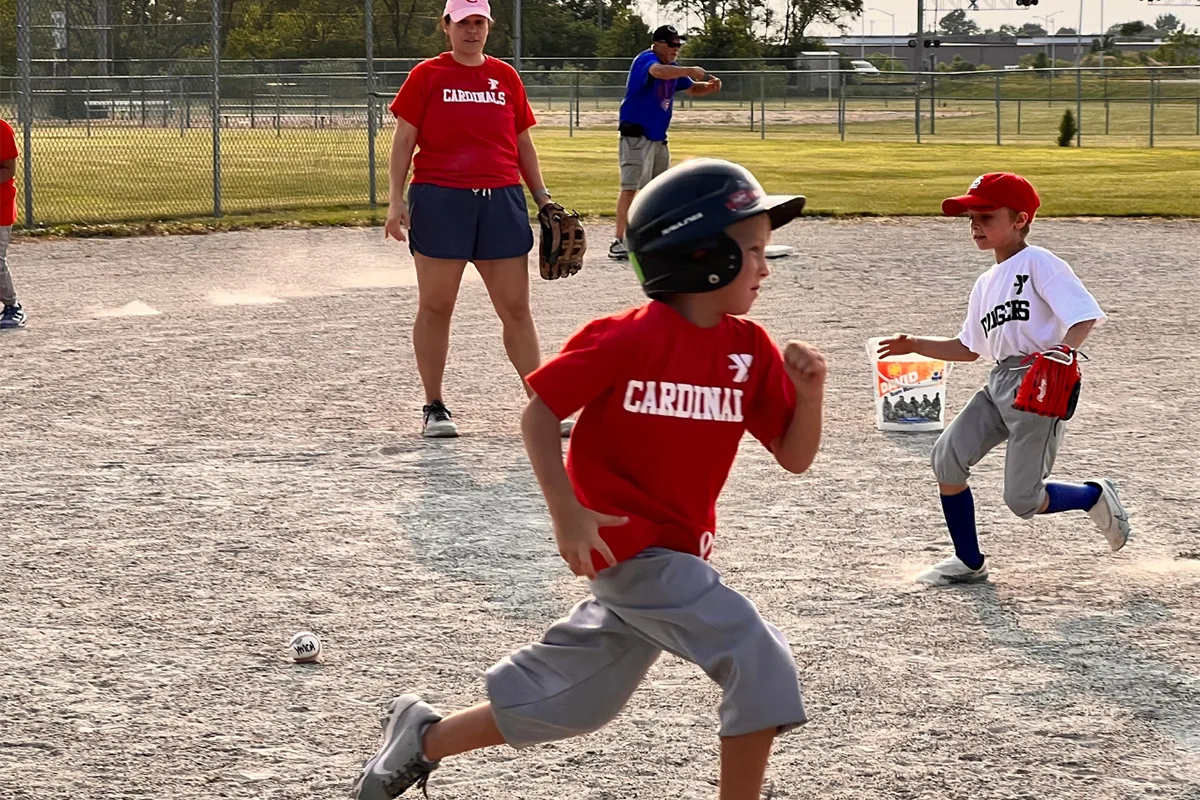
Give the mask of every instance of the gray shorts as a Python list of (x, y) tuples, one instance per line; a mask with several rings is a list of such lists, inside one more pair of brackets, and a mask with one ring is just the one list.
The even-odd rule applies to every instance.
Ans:
[(724, 584), (709, 563), (689, 554), (654, 548), (601, 572), (592, 583), (593, 595), (576, 605), (569, 616), (552, 624), (541, 642), (525, 646), (495, 664), (487, 673), (487, 690), (498, 727), (508, 744), (517, 749), (596, 731), (616, 717), (664, 650), (698, 665), (720, 686), (724, 695), (719, 710), (721, 736), (736, 736), (774, 728), (781, 734), (807, 722), (797, 668), (788, 642), (779, 630), (762, 619), (752, 602)]
[(0, 226), (0, 304), (7, 305), (15, 304), (17, 300), (16, 292), (7, 263), (7, 253), (12, 237), (12, 226)]
[(1067, 429), (1065, 421), (1016, 410), (1012, 406), (1015, 395), (1026, 370), (1020, 367), (1022, 357), (1016, 356), (1000, 362), (989, 374), (986, 385), (978, 391), (944, 431), (934, 446), (931, 463), (938, 481), (947, 484), (966, 484), (972, 467), (994, 448), (1007, 440), (1004, 480), (1004, 501), (1017, 516), (1027, 519), (1035, 515), (1045, 499), (1045, 480), (1049, 476)]
[(619, 146), (620, 177), (621, 191), (638, 191), (655, 178), (670, 167), (670, 152), (666, 141), (653, 141), (641, 136), (621, 136)]

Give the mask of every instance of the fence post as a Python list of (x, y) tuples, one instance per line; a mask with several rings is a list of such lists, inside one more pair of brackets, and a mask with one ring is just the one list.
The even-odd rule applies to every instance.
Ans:
[(568, 106), (567, 113), (568, 119), (569, 137), (573, 137), (575, 121), (575, 87), (573, 79), (569, 81)]
[(1150, 77), (1150, 97), (1149, 120), (1149, 147), (1154, 148), (1155, 120), (1155, 98), (1156, 92), (1155, 77), (1152, 71)]
[(936, 84), (937, 76), (936, 72), (931, 72), (930, 81), (931, 116), (930, 123), (930, 132), (931, 136), (936, 134)]
[(33, 105), (31, 92), (30, 11), (29, 4), (32, 0), (17, 0), (19, 69), (21, 79), (20, 118), (23, 134), (23, 180), (25, 215), (24, 226), (28, 229), (34, 226), (31, 136)]
[(840, 140), (844, 142), (846, 133), (846, 117), (845, 119), (846, 104), (845, 83), (844, 76), (840, 76), (839, 88), (838, 124)]
[(276, 94), (275, 128), (277, 133), (277, 138), (281, 138), (281, 74), (277, 69)]
[(578, 128), (580, 124), (581, 90), (579, 72), (573, 72), (573, 78), (575, 90), (575, 108), (574, 112), (575, 116), (575, 124)]
[[(922, 112), (921, 83), (920, 65), (918, 61), (918, 72), (916, 73), (914, 97), (915, 117), (915, 137), (916, 143), (921, 143), (921, 114)], [(920, 36), (918, 36), (918, 42), (920, 42)], [(918, 45), (918, 53), (920, 48)]]
[(1196, 104), (1196, 135), (1200, 136), (1200, 97), (1198, 97)]
[(141, 82), (141, 127), (145, 129), (146, 123), (147, 111), (146, 104), (147, 100), (146, 93), (146, 77), (142, 75)]
[(765, 73), (760, 73), (760, 139), (765, 139), (766, 129), (765, 101), (766, 99), (766, 86), (765, 88), (766, 77)]
[(91, 121), (90, 88), (90, 76), (85, 76), (85, 116), (86, 134), (87, 138), (91, 137)]
[(211, 39), (211, 102), (212, 152), (213, 216), (219, 219), (222, 215), (221, 198), (221, 159), (220, 134), (220, 0), (212, 0)]
[(183, 139), (185, 135), (185, 119), (183, 109), (186, 104), (183, 78), (179, 78), (179, 97), (180, 101), (179, 122), (179, 131), (181, 139)]
[(1106, 94), (1105, 99), (1105, 136), (1109, 135), (1110, 129), (1110, 101)]
[(1001, 145), (1001, 139), (1002, 135), (1001, 128), (1001, 79), (998, 73), (995, 78), (995, 98), (996, 120), (996, 142), (997, 146)]
[(1082, 88), (1081, 69), (1077, 66), (1076, 71), (1076, 146), (1081, 148), (1082, 126)]
[(1017, 107), (1017, 136), (1020, 136), (1022, 132), (1022, 100), (1018, 98), (1016, 101)]
[(749, 114), (750, 130), (754, 131), (756, 127), (755, 116), (755, 102), (753, 97), (751, 97), (749, 103)]
[(377, 130), (377, 120), (375, 110), (375, 73), (373, 59), (373, 0), (364, 0), (365, 31), (366, 51), (368, 134), (368, 177), (369, 207), (372, 211), (377, 208), (376, 144)]

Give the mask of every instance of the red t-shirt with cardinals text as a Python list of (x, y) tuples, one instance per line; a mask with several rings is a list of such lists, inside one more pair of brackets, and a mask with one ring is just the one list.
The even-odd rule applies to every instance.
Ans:
[(463, 66), (447, 52), (418, 64), (411, 71), (390, 106), (391, 113), (418, 128), (417, 149), (414, 155), (412, 183), (430, 183), (450, 188), (493, 189), (520, 184), (517, 136), (536, 123), (521, 77), (511, 65), (489, 56), (481, 66)]
[[(601, 528), (599, 532), (619, 562), (649, 547), (661, 547), (709, 558), (716, 529), (716, 504), (746, 430), (767, 447), (786, 432), (795, 408), (795, 389), (785, 371), (781, 351), (760, 324), (730, 315), (714, 328), (697, 327), (665, 303), (653, 301), (644, 306), (593, 321), (574, 334), (559, 353), (527, 378), (534, 391), (560, 420), (582, 409), (570, 440), (566, 467), (580, 503), (597, 512), (630, 517), (626, 525)], [(608, 564), (594, 551), (594, 566), (600, 570)]]
[[(0, 183), (0, 227), (14, 225), (16, 221), (16, 198), (15, 177)], [(0, 161), (15, 159), (19, 156), (13, 129), (6, 121), (0, 119)]]

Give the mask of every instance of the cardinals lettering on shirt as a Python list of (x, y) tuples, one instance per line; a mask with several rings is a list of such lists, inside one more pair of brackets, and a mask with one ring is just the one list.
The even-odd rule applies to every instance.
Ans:
[(474, 91), (446, 88), (443, 92), (443, 101), (447, 103), (466, 103), (506, 105), (506, 93), (502, 91)]
[(743, 422), (743, 390), (724, 387), (713, 387), (663, 381), (628, 380), (623, 403), (625, 410), (634, 413), (723, 422)]

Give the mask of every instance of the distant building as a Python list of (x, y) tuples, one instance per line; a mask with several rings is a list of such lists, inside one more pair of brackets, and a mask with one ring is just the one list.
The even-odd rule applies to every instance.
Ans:
[[(1072, 34), (1026, 37), (1015, 37), (1005, 34), (992, 34), (976, 36), (950, 36), (928, 33), (924, 37), (940, 39), (940, 46), (925, 49), (925, 69), (929, 70), (929, 64), (952, 63), (956, 55), (977, 66), (986, 65), (996, 69), (1019, 64), (1022, 56), (1044, 52), (1047, 58), (1074, 63), (1076, 46), (1082, 44), (1082, 52), (1085, 57), (1091, 52), (1093, 41), (1100, 37), (1095, 34), (1076, 35)], [(902, 62), (906, 70), (916, 70), (916, 48), (907, 46), (913, 35), (883, 35), (875, 36), (847, 35), (822, 39), (827, 47), (849, 58), (857, 59), (877, 54), (887, 54)], [(1163, 44), (1161, 39), (1149, 40), (1117, 40), (1114, 45), (1118, 49), (1126, 52), (1153, 51)]]

